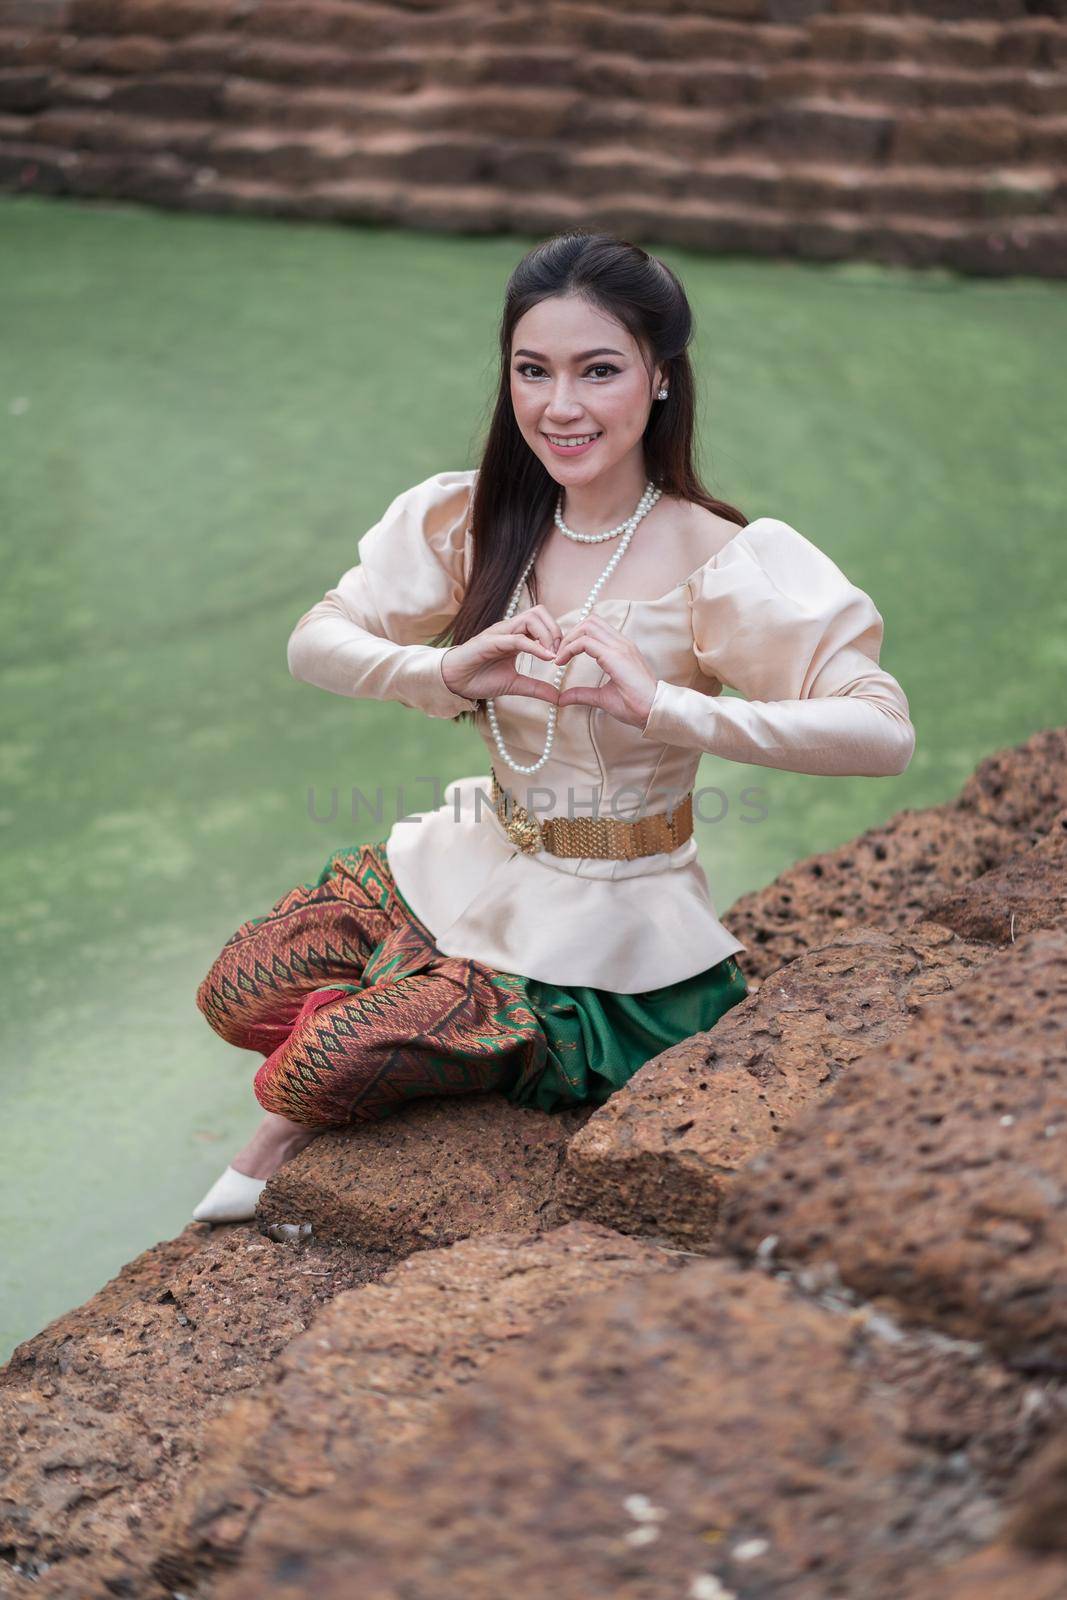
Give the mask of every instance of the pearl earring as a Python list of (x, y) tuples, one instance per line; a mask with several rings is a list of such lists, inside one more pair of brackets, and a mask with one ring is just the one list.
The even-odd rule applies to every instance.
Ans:
[(665, 400), (668, 394), (668, 390), (666, 387), (662, 387), (658, 392), (657, 398), (660, 400)]

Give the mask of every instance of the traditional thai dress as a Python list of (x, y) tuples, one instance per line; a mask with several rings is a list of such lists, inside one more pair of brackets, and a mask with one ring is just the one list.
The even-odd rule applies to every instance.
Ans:
[[(491, 801), (492, 777), (528, 815), (635, 818), (672, 810), (693, 788), (701, 755), (808, 774), (889, 776), (906, 769), (916, 742), (905, 693), (879, 662), (884, 621), (871, 600), (817, 546), (788, 523), (768, 515), (752, 521), (670, 591), (652, 600), (603, 597), (592, 608), (638, 647), (658, 681), (649, 715), (640, 729), (588, 704), (560, 707), (550, 759), (532, 778), (514, 772), (499, 756), (484, 709), (448, 688), (442, 676), (443, 649), (429, 644), (459, 608), (471, 565), (470, 501), (477, 469), (442, 471), (399, 494), (357, 544), (359, 560), (296, 624), (288, 643), (288, 665), (295, 678), (340, 695), (386, 700), (440, 719), (475, 711), (490, 768), (448, 784), (431, 808), (405, 816), (375, 842), (336, 849), (316, 878), (286, 892), (266, 915), (248, 919), (227, 942), (197, 992), (200, 1009), (223, 1038), (264, 1055), (253, 1086), (262, 1107), (320, 1128), (380, 1118), (414, 1096), (498, 1090), (514, 1103), (550, 1110), (603, 1101), (660, 1051), (712, 1026), (749, 991), (736, 957), (746, 947), (719, 919), (693, 834), (678, 846), (625, 860), (559, 854), (534, 846)], [(514, 761), (529, 766), (542, 752), (549, 702), (509, 694), (495, 700), (501, 735)], [(570, 660), (565, 686), (602, 684), (608, 675), (584, 652)], [(550, 679), (554, 664), (520, 650), (516, 670)], [(555, 619), (564, 629), (579, 616), (577, 607)]]

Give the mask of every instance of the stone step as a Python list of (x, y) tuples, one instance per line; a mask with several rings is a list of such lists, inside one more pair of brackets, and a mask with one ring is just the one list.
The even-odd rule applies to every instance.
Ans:
[(910, 63), (918, 72), (937, 65), (985, 70), (1013, 66), (1051, 72), (1061, 70), (1067, 57), (1067, 30), (1052, 16), (1033, 15), (1006, 21), (976, 21), (966, 17), (957, 21), (933, 21), (911, 10), (900, 16), (852, 10), (829, 10), (813, 13), (804, 23), (804, 55), (814, 60), (871, 61)]
[[(465, 134), (478, 136), (489, 154), (496, 140), (530, 143), (558, 141), (576, 151), (623, 141), (638, 153), (696, 162), (724, 155), (762, 155), (879, 166), (891, 163), (973, 166), (1062, 163), (1067, 155), (1067, 116), (1038, 116), (993, 108), (987, 111), (943, 110), (936, 113), (813, 99), (715, 110), (614, 100), (595, 101), (567, 90), (508, 94), (493, 90), (424, 89), (406, 97), (317, 89), (282, 93), (277, 86), (250, 79), (176, 76), (158, 80), (129, 80), (112, 85), (93, 78), (64, 78), (53, 86), (44, 118), (92, 109), (178, 121), (210, 118), (233, 125), (255, 124), (277, 128), (335, 128), (366, 139), (386, 132), (434, 138)], [(26, 139), (48, 142), (32, 118)]]
[(1060, 812), (1067, 808), (1067, 726), (1042, 730), (1017, 746), (1002, 748), (981, 761), (961, 789), (953, 804), (962, 825), (973, 819), (983, 819), (1016, 835), (1016, 850), (1049, 834)]
[(648, 62), (630, 52), (577, 54), (567, 46), (536, 46), (517, 53), (476, 47), (437, 50), (414, 46), (352, 52), (334, 47), (236, 34), (201, 35), (177, 42), (142, 37), (54, 36), (51, 60), (33, 59), (27, 59), (25, 37), (10, 32), (0, 37), (0, 63), (9, 70), (42, 71), (50, 65), (49, 95), (56, 105), (86, 94), (83, 77), (158, 104), (188, 92), (187, 83), (217, 85), (219, 78), (230, 76), (290, 85), (298, 94), (311, 88), (337, 86), (353, 98), (361, 91), (405, 96), (432, 88), (526, 93), (551, 90), (694, 107), (778, 103), (790, 98), (916, 109), (984, 108), (990, 105), (1038, 115), (1067, 111), (1067, 77), (1050, 62), (1044, 69), (1031, 63), (940, 64), (916, 59), (901, 60), (793, 58), (776, 51), (763, 60), (712, 59)]
[[(662, 1271), (631, 1271), (619, 1286), (572, 1300), (480, 1367), (460, 1390), (450, 1388), (420, 1431), (351, 1464), (320, 1491), (314, 1484), (316, 1428), (327, 1437), (326, 1470), (330, 1470), (337, 1413), (344, 1421), (349, 1383), (383, 1409), (397, 1369), (384, 1328), (363, 1343), (364, 1359), (331, 1390), (327, 1355), (317, 1380), (301, 1379), (311, 1423), (295, 1452), (298, 1477), (262, 1513), (237, 1565), (211, 1588), (216, 1600), (282, 1600), (372, 1595), (377, 1600), (530, 1600), (616, 1600), (625, 1595), (712, 1600), (771, 1594), (814, 1600), (837, 1594), (900, 1600), (908, 1582), (973, 1549), (995, 1522), (998, 1501), (1064, 1404), (964, 1347), (903, 1331), (875, 1311), (726, 1260), (712, 1259)], [(423, 1337), (446, 1364), (465, 1336), (466, 1295), (458, 1340), (430, 1305)], [(285, 1407), (296, 1411), (300, 1390), (284, 1375)], [(255, 1472), (269, 1480), (271, 1451), (263, 1448)], [(419, 1404), (425, 1380), (411, 1376), (412, 1401)], [(360, 1296), (349, 1296), (353, 1341)]]
[[(882, 1062), (928, 1053), (940, 1035), (948, 999), (976, 993), (976, 1016), (997, 986), (1017, 982), (1011, 960), (1023, 936), (1058, 928), (1067, 939), (1067, 809), (1030, 848), (926, 908), (925, 919), (890, 931), (856, 926), (777, 969), (713, 1028), (648, 1061), (569, 1141), (555, 1196), (566, 1213), (591, 1217), (624, 1232), (657, 1234), (687, 1248), (710, 1248), (738, 1182), (765, 1232), (774, 1232), (768, 1213), (789, 1210), (790, 1184), (780, 1180), (766, 1214), (753, 1194), (763, 1194), (760, 1151), (774, 1151), (780, 1133), (791, 1159), (801, 1126), (813, 1128), (813, 1167), (838, 1145), (850, 1150), (844, 1182), (852, 1180), (857, 1156), (837, 1128), (838, 1102), (849, 1106), (849, 1083), (856, 1078), (868, 1086), (889, 1071)], [(923, 1137), (920, 1108), (893, 1104), (852, 1113), (851, 1127), (862, 1149), (861, 1118), (868, 1111), (881, 1139), (897, 1114), (915, 1117), (909, 1155)], [(1021, 1027), (1004, 1027), (1003, 1050), (1029, 1052), (1031, 1078), (1055, 1068), (1043, 1061), (1042, 1044)], [(885, 1214), (873, 1199), (863, 1235), (868, 1243)], [(964, 1075), (957, 1088), (965, 1105), (979, 1089)], [(902, 1176), (899, 1160), (882, 1176), (888, 1189)], [(1026, 1106), (1035, 1088), (1020, 1074), (1018, 1093)], [(837, 1204), (842, 1190), (831, 1182), (820, 1204)], [(1067, 1015), (1059, 1014), (1060, 1052), (1067, 1051)], [(836, 1225), (827, 1222), (826, 1251), (836, 1248)], [(992, 1007), (989, 1015), (1012, 1020), (1010, 1009)], [(1060, 1088), (1067, 1120), (1067, 1074)], [(1066, 1119), (1055, 1154), (1067, 1140)], [(1064, 1351), (1067, 1364), (1067, 1316), (1064, 1312)], [(1059, 986), (1067, 997), (1067, 966)], [(980, 1081), (983, 1055), (972, 1068)], [(1067, 1239), (1067, 1205), (1060, 1225)], [(1051, 1001), (1038, 1011), (1056, 1013)], [(1020, 1160), (1013, 1145), (1006, 1159)]]
[(512, 1105), (498, 1094), (439, 1097), (404, 1104), (397, 1113), (380, 1122), (324, 1133), (269, 1180), (257, 1207), (260, 1225), (311, 1223), (316, 1239), (343, 1243), (397, 1257), (493, 1231), (543, 1228), (563, 1219), (554, 1202), (554, 1189), (566, 1142), (592, 1114), (592, 1106), (551, 1114)]
[(479, 38), (510, 46), (538, 37), (569, 45), (632, 48), (643, 57), (660, 54), (686, 55), (707, 53), (723, 27), (754, 32), (785, 24), (801, 30), (835, 14), (889, 30), (889, 26), (1004, 29), (1065, 17), (1064, 0), (1046, 0), (1037, 16), (1025, 0), (888, 0), (872, 15), (869, 0), (842, 0), (820, 12), (794, 8), (794, 16), (782, 15), (783, 8), (766, 0), (718, 0), (710, 17), (707, 0), (642, 0), (636, 5), (557, 3), (553, 7), (515, 6), (488, 13), (477, 5), (410, 7), (366, 0), (309, 0), (297, 10), (283, 0), (265, 0), (253, 7), (244, 0), (55, 0), (0, 0), (0, 24), (34, 30), (64, 29), (82, 34), (143, 34), (174, 38), (207, 31), (245, 30), (285, 37), (295, 33), (314, 42), (347, 42), (354, 48), (373, 48), (406, 32), (428, 42), (447, 44), (476, 29)]
[(743, 1259), (766, 1258), (809, 1274), (828, 1273), (863, 1297), (954, 1337), (978, 1341), (1015, 1369), (1063, 1380), (1067, 1372), (1067, 1199), (1063, 1183), (1067, 1142), (1067, 921), (1019, 937), (937, 1002), (926, 1006), (905, 1033), (865, 1054), (861, 1070), (843, 1074), (831, 1097), (791, 1122), (776, 1146), (752, 1161), (725, 1198), (720, 1237)]
[(422, 79), (409, 83), (401, 70), (373, 73), (367, 63), (354, 69), (345, 57), (332, 58), (314, 72), (304, 63), (292, 63), (293, 82), (280, 76), (281, 64), (259, 57), (243, 72), (177, 72), (119, 77), (54, 70), (45, 82), (41, 67), (9, 68), (5, 74), (9, 95), (44, 97), (50, 109), (89, 106), (158, 117), (195, 118), (213, 116), (278, 125), (321, 126), (326, 122), (368, 134), (385, 128), (478, 132), (482, 138), (562, 138), (576, 143), (623, 136), (669, 152), (693, 156), (743, 140), (747, 149), (788, 148), (797, 156), (814, 149), (870, 160), (905, 158), (909, 149), (928, 146), (941, 159), (972, 161), (1028, 156), (1047, 123), (1067, 122), (1067, 74), (1018, 70), (917, 73), (908, 67), (858, 71), (847, 63), (820, 67), (800, 64), (763, 71), (754, 67), (700, 68), (701, 92), (685, 99), (668, 86), (658, 95), (654, 76), (637, 75), (645, 93), (626, 93), (617, 82), (601, 96), (574, 84), (537, 86)]
[[(877, 1310), (718, 1259), (695, 1266), (688, 1255), (581, 1221), (548, 1232), (496, 1232), (416, 1254), (348, 1288), (333, 1256), (309, 1244), (272, 1248), (245, 1227), (186, 1233), (124, 1268), (125, 1290), (102, 1294), (25, 1348), (0, 1382), (0, 1452), (16, 1452), (19, 1541), (5, 1550), (17, 1600), (112, 1600), (117, 1593), (158, 1600), (180, 1593), (250, 1595), (286, 1570), (290, 1584), (303, 1576), (294, 1554), (322, 1549), (314, 1527), (331, 1527), (341, 1510), (405, 1476), (421, 1447), (439, 1464), (464, 1416), (480, 1417), (504, 1389), (512, 1393), (500, 1420), (509, 1445), (504, 1476), (533, 1495), (556, 1474), (542, 1472), (540, 1427), (516, 1450), (511, 1400), (554, 1419), (555, 1464), (582, 1459), (581, 1432), (625, 1427), (619, 1406), (629, 1381), (640, 1430), (624, 1440), (617, 1511), (622, 1558), (659, 1542), (638, 1530), (684, 1514), (689, 1476), (714, 1464), (700, 1438), (729, 1451), (745, 1436), (730, 1523), (736, 1544), (742, 1505), (772, 1515), (779, 1498), (762, 1482), (758, 1451), (779, 1463), (785, 1481), (841, 1497), (845, 1519), (791, 1496), (764, 1551), (776, 1583), (790, 1562), (804, 1564), (832, 1525), (831, 1557), (872, 1599), (937, 1553), (965, 1553), (1067, 1407), (963, 1347), (898, 1328)], [(504, 1505), (503, 1535), (537, 1567), (541, 1548), (519, 1508)], [(611, 1486), (613, 1453), (596, 1449), (580, 1467), (583, 1486)], [(890, 1527), (863, 1528), (865, 1512), (892, 1521), (892, 1565), (882, 1572), (876, 1550)], [(212, 1346), (226, 1341), (228, 1383), (220, 1384)], [(850, 1466), (862, 1462), (861, 1492), (841, 1494)], [(560, 1594), (613, 1596), (617, 1590), (567, 1584)], [(844, 1454), (833, 1401), (849, 1401)], [(602, 1516), (577, 1533), (603, 1549)], [(478, 1474), (485, 1470), (480, 1421), (471, 1434)], [(131, 1369), (119, 1396), (113, 1386), (122, 1362)], [(242, 1301), (228, 1329), (224, 1311), (238, 1293)], [(758, 1366), (776, 1346), (763, 1390)], [(645, 1438), (654, 1446), (648, 1462), (633, 1455)], [(154, 1445), (166, 1464), (146, 1474)], [(368, 1257), (353, 1257), (349, 1268), (365, 1275)]]
[(319, 1499), (340, 1483), (358, 1482), (382, 1453), (424, 1433), (449, 1397), (465, 1389), (498, 1354), (520, 1367), (527, 1338), (570, 1304), (656, 1273), (683, 1268), (686, 1258), (583, 1221), (546, 1233), (494, 1232), (417, 1254), (385, 1273), (368, 1289), (340, 1294), (278, 1358), (271, 1383), (218, 1417), (203, 1441), (202, 1463), (187, 1479), (164, 1522), (154, 1533), (154, 1571), (183, 1593), (237, 1562), (262, 1527)]
[[(1067, 54), (1067, 30), (1052, 16), (1031, 15), (1005, 21), (933, 21), (912, 12), (903, 16), (827, 11), (812, 14), (799, 25), (678, 16), (659, 19), (649, 28), (646, 19), (557, 6), (546, 24), (543, 12), (525, 36), (503, 17), (480, 14), (469, 36), (457, 39), (453, 24), (448, 35), (437, 41), (425, 18), (402, 12), (391, 12), (388, 29), (373, 36), (364, 22), (346, 55), (355, 73), (368, 61), (379, 71), (451, 59), (489, 64), (508, 81), (550, 80), (558, 62), (597, 54), (640, 63), (787, 66), (792, 62), (903, 63), (920, 71), (934, 68), (1062, 70)], [(325, 54), (345, 54), (345, 42), (318, 41), (305, 30), (295, 40), (291, 14), (274, 38), (262, 32), (263, 12), (246, 13), (239, 27), (181, 34), (70, 32), (0, 25), (0, 59), (15, 64), (62, 64), (66, 70), (129, 73), (230, 69), (243, 50), (263, 49), (266, 59), (285, 59), (269, 53), (290, 50), (313, 66)], [(358, 9), (346, 7), (346, 20), (359, 15)]]
[(961, 886), (931, 903), (926, 915), (969, 941), (982, 941), (1007, 946), (1031, 930), (1067, 924), (1067, 809), (1029, 853), (1017, 855), (977, 881)]
[(69, 1564), (85, 1555), (141, 1565), (140, 1554), (171, 1503), (178, 1483), (197, 1460), (205, 1428), (229, 1401), (253, 1391), (265, 1380), (278, 1353), (308, 1326), (322, 1306), (342, 1291), (375, 1278), (389, 1263), (350, 1250), (306, 1245), (280, 1247), (246, 1225), (193, 1224), (176, 1239), (148, 1249), (91, 1299), (19, 1345), (0, 1371), (0, 1534), (0, 1593), (5, 1574), (17, 1569), (40, 1598), (53, 1583), (67, 1597), (90, 1593)]
[(863, 259), (909, 268), (936, 267), (994, 276), (1015, 272), (1050, 277), (1067, 276), (1067, 220), (1054, 214), (974, 223), (901, 212), (867, 218), (843, 210), (793, 217), (773, 208), (698, 201), (663, 201), (658, 195), (625, 193), (583, 200), (550, 191), (525, 193), (487, 185), (412, 185), (396, 180), (287, 185), (226, 178), (213, 169), (163, 154), (69, 150), (9, 141), (0, 152), (0, 189), (115, 199), (200, 211), (390, 225), (458, 233), (546, 233), (568, 225), (598, 226), (635, 239), (711, 252), (785, 256), (824, 261)]
[[(933, 218), (996, 219), (1067, 212), (1067, 170), (1027, 168), (982, 169), (897, 166), (877, 170), (812, 161), (789, 162), (734, 156), (691, 163), (636, 153), (627, 147), (604, 147), (585, 151), (556, 141), (533, 145), (501, 140), (488, 147), (479, 137), (457, 134), (434, 140), (396, 130), (360, 138), (342, 129), (280, 131), (272, 126), (231, 127), (210, 120), (170, 121), (80, 109), (40, 113), (29, 121), (35, 144), (71, 149), (123, 152), (135, 150), (174, 156), (228, 177), (296, 185), (323, 183), (486, 184), (522, 191), (550, 189), (557, 194), (595, 202), (600, 196), (655, 191), (670, 201), (726, 203), (800, 216), (851, 210), (860, 215), (913, 214)], [(24, 124), (12, 113), (0, 120), (0, 133), (16, 144)]]
[(790, 962), (723, 1017), (709, 1033), (697, 1035), (650, 1060), (570, 1139), (555, 1193), (565, 1215), (589, 1217), (626, 1233), (650, 1235), (692, 1250), (714, 1249), (723, 1207), (734, 1183), (760, 1153), (773, 1147), (795, 1118), (830, 1095), (844, 1077), (866, 1071), (866, 1058), (876, 1047), (909, 1032), (924, 1003), (954, 990), (994, 954), (989, 947), (961, 939), (932, 922), (897, 931), (858, 926)]
[(1058, 813), (1067, 808), (1067, 728), (1041, 730), (1018, 746), (998, 751), (983, 760), (955, 798), (933, 807), (898, 812), (885, 823), (834, 849), (796, 863), (766, 887), (743, 896), (729, 908), (730, 925), (745, 946), (744, 966), (750, 985), (848, 927), (862, 924), (898, 929), (924, 918), (962, 888), (1005, 864), (1050, 831)]
[[(1002, 21), (1032, 14), (1026, 0), (886, 0), (881, 9), (886, 16), (906, 17), (912, 14), (945, 21), (970, 20)], [(845, 12), (863, 12), (869, 9), (870, 0), (834, 0), (835, 8)], [(1043, 14), (1056, 18), (1067, 16), (1066, 0), (1048, 0), (1043, 7)]]

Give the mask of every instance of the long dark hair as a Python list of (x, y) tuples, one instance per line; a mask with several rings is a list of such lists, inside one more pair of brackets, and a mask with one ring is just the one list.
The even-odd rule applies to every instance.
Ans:
[(656, 363), (663, 363), (669, 398), (652, 406), (643, 439), (647, 477), (665, 493), (702, 506), (743, 528), (749, 521), (738, 508), (709, 494), (694, 467), (695, 383), (687, 348), (693, 333), (692, 310), (680, 281), (667, 265), (635, 244), (608, 234), (578, 229), (557, 233), (526, 253), (507, 282), (499, 334), (500, 369), (497, 396), (471, 498), (472, 563), (463, 600), (447, 628), (431, 642), (461, 644), (502, 618), (522, 569), (550, 525), (559, 485), (524, 440), (515, 419), (510, 390), (511, 344), (516, 323), (527, 311), (547, 297), (578, 293), (626, 327), (643, 351), (650, 376)]

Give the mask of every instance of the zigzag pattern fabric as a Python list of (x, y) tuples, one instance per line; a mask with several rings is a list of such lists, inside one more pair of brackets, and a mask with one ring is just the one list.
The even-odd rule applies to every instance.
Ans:
[(416, 1096), (501, 1091), (522, 1101), (544, 1071), (548, 1053), (546, 1036), (526, 997), (523, 978), (494, 971), (476, 961), (443, 955), (394, 884), (382, 841), (334, 851), (316, 880), (289, 890), (266, 915), (247, 919), (227, 941), (197, 991), (197, 1005), (215, 1032), (232, 1044), (265, 1055), (252, 1084), (261, 1107), (317, 1129), (381, 1119)]

